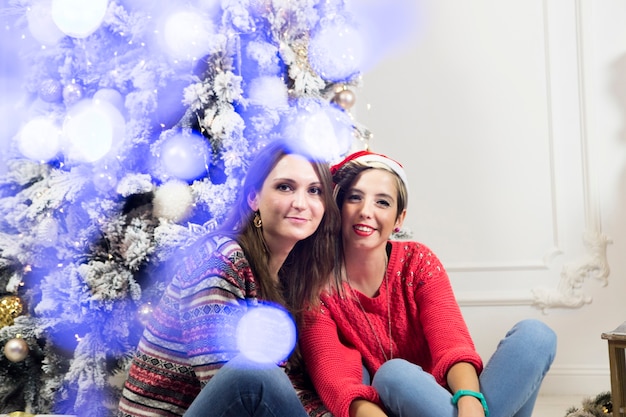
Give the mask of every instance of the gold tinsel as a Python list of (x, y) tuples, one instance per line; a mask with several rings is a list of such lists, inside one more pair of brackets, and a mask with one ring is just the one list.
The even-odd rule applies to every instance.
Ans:
[(8, 417), (35, 417), (35, 415), (28, 413), (19, 411), (15, 411), (8, 414)]
[(22, 301), (18, 296), (11, 295), (0, 298), (0, 328), (14, 324), (14, 319), (21, 314), (23, 310), (23, 306)]

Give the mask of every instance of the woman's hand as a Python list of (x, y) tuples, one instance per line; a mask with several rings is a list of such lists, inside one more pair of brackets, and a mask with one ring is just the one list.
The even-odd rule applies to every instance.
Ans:
[(351, 403), (349, 411), (351, 417), (387, 417), (387, 414), (376, 404), (366, 400), (362, 399), (356, 399)]
[(485, 413), (482, 405), (479, 399), (472, 396), (464, 396), (459, 399), (457, 404), (458, 408), (458, 417), (485, 417)]

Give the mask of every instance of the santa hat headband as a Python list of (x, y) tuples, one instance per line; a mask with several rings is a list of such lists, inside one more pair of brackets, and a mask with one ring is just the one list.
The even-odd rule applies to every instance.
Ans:
[(386, 166), (398, 175), (408, 190), (408, 182), (406, 174), (401, 164), (394, 160), (384, 155), (365, 150), (353, 153), (349, 155), (342, 161), (335, 165), (331, 166), (331, 172), (333, 175), (343, 167), (347, 163), (352, 161), (361, 163), (365, 165), (368, 165), (373, 162), (377, 162)]

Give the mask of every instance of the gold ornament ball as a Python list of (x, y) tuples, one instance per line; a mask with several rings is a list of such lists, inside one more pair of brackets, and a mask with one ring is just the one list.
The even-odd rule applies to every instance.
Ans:
[(0, 328), (14, 324), (14, 319), (21, 314), (23, 310), (22, 300), (17, 296), (10, 295), (0, 298)]
[(29, 349), (28, 345), (24, 339), (20, 338), (15, 338), (8, 340), (4, 347), (4, 353), (6, 358), (12, 362), (16, 363), (23, 361), (27, 357), (29, 353)]
[(355, 104), (356, 98), (355, 93), (348, 89), (343, 89), (335, 94), (334, 100), (342, 109), (349, 110)]

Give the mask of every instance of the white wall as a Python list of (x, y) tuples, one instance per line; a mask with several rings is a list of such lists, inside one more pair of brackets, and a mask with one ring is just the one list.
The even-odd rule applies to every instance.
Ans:
[(358, 93), (354, 117), (373, 132), (370, 149), (393, 156), (405, 165), (410, 181), (409, 213), (405, 225), (413, 234), (413, 238), (430, 246), (446, 265), (479, 351), (487, 358), (507, 329), (523, 317), (541, 318), (555, 329), (560, 340), (556, 360), (543, 386), (543, 394), (577, 394), (593, 396), (610, 387), (607, 346), (600, 333), (611, 330), (626, 320), (626, 161), (626, 2), (618, 0), (422, 0), (419, 19), (421, 27), (415, 44), (366, 73)]

